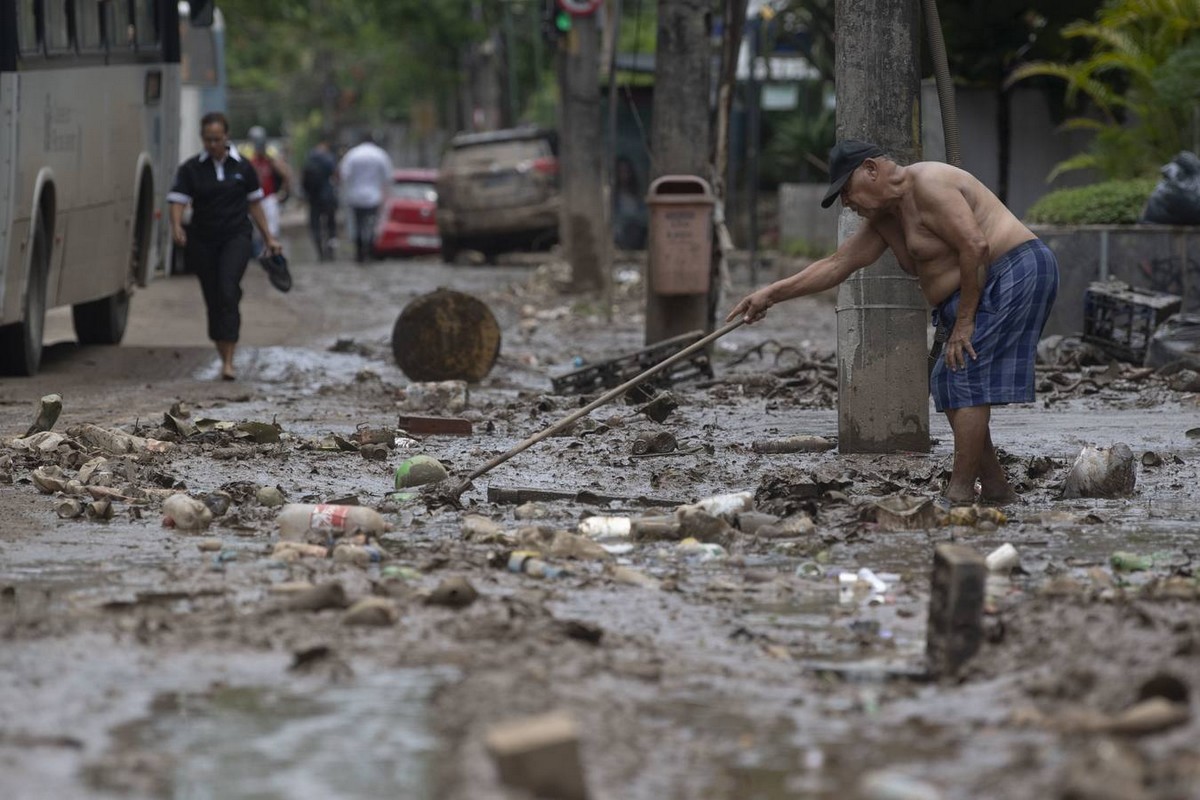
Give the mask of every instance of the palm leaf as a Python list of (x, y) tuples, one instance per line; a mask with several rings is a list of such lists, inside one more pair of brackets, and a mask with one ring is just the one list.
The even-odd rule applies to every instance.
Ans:
[(1046, 183), (1051, 183), (1060, 175), (1066, 172), (1084, 169), (1096, 168), (1099, 164), (1097, 157), (1090, 153), (1080, 153), (1055, 165), (1046, 179)]

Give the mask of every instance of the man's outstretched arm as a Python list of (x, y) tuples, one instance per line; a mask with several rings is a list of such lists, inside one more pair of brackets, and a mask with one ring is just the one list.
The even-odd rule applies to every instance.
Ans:
[(834, 254), (813, 262), (798, 273), (770, 284), (746, 296), (731, 310), (726, 318), (727, 323), (742, 314), (748, 323), (756, 322), (763, 317), (771, 306), (787, 300), (820, 292), (838, 285), (856, 271), (877, 261), (887, 248), (886, 242), (870, 224), (863, 223), (855, 234), (844, 241)]

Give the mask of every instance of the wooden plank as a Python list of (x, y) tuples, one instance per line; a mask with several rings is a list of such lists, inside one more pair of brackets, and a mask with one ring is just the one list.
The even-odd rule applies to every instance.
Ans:
[(938, 678), (951, 678), (978, 650), (982, 641), (982, 620), (987, 572), (984, 557), (970, 547), (953, 544), (940, 544), (935, 549), (927, 631), (927, 656), (929, 671)]
[(399, 415), (398, 426), (411, 434), (422, 435), (470, 435), (472, 431), (472, 421), (463, 418), (410, 415)]
[(646, 506), (675, 507), (682, 504), (680, 500), (663, 498), (611, 496), (595, 493), (588, 490), (568, 491), (521, 487), (500, 487), (492, 485), (487, 488), (487, 502), (499, 504), (522, 504), (528, 502), (542, 502), (560, 500), (566, 500), (588, 505), (604, 505), (615, 502)]

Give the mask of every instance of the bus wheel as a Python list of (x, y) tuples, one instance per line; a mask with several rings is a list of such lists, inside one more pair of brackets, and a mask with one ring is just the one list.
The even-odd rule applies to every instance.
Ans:
[(48, 236), (43, 224), (39, 221), (35, 228), (29, 277), (22, 309), (23, 321), (0, 328), (0, 366), (5, 374), (27, 376), (35, 375), (39, 368), (42, 355), (46, 297), (46, 287), (50, 252)]
[[(119, 344), (125, 332), (129, 311), (131, 293), (127, 288), (114, 294), (94, 301), (73, 305), (72, 310), (73, 322), (77, 340), (82, 345), (112, 345)], [(152, 189), (144, 184), (136, 217), (135, 228), (130, 255), (128, 280), (131, 285), (146, 268), (150, 243)], [(147, 177), (142, 184), (149, 183)]]
[(123, 290), (115, 294), (95, 301), (74, 305), (72, 309), (74, 328), (78, 342), (82, 345), (110, 345), (119, 344), (124, 335), (130, 306), (130, 292)]

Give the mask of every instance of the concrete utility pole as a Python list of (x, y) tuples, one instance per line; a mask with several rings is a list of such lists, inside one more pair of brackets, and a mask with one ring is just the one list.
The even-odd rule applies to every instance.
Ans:
[(603, 197), (603, 135), (599, 83), (599, 31), (595, 14), (573, 17), (571, 29), (559, 44), (558, 69), (560, 94), (559, 113), (559, 161), (562, 186), (562, 204), (560, 214), (560, 232), (566, 256), (572, 268), (572, 288), (578, 291), (605, 290), (610, 279), (608, 267), (611, 236), (607, 228)]
[[(929, 445), (929, 416), (927, 349), (928, 311), (915, 277), (903, 271), (889, 249), (877, 263), (856, 273), (840, 286), (837, 303), (839, 382), (839, 451), (844, 453), (863, 452), (928, 451)], [(918, 0), (839, 0), (835, 8), (836, 44), (837, 138), (872, 140), (903, 165), (920, 159), (919, 57), (920, 21)], [(843, 209), (839, 224), (839, 241), (851, 235), (861, 221), (853, 212)]]
[[(689, 174), (711, 181), (710, 103), (712, 54), (709, 39), (709, 22), (711, 3), (707, 0), (659, 0), (657, 10), (657, 35), (653, 121), (651, 133), (651, 179), (670, 174)], [(663, 296), (650, 292), (651, 281), (647, 281), (645, 342), (649, 344), (694, 330), (713, 330), (713, 317), (711, 297), (719, 288), (715, 275), (708, 294)]]

